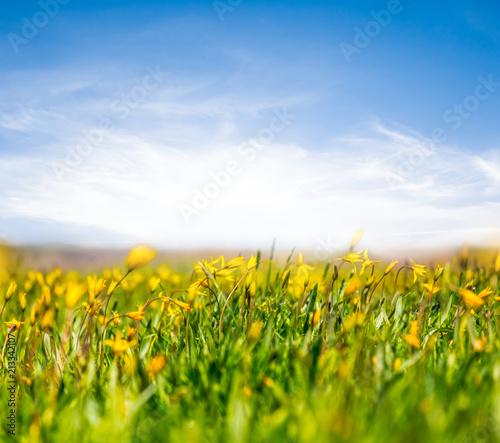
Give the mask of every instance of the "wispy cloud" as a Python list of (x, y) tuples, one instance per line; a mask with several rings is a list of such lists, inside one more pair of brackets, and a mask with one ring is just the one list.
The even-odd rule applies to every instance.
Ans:
[[(452, 245), (467, 240), (479, 242), (500, 234), (495, 222), (500, 214), (499, 163), (491, 158), (492, 154), (470, 154), (449, 148), (436, 151), (411, 175), (393, 188), (386, 178), (398, 164), (398, 155), (423, 143), (423, 139), (379, 124), (368, 125), (359, 135), (353, 134), (333, 141), (327, 149), (317, 150), (277, 140), (267, 146), (250, 162), (242, 148), (246, 143), (234, 129), (223, 147), (207, 141), (201, 133), (197, 135), (198, 145), (190, 147), (167, 144), (160, 137), (146, 141), (122, 128), (107, 139), (83, 162), (62, 180), (53, 173), (52, 166), (61, 159), (51, 150), (28, 156), (3, 155), (0, 167), (0, 179), (3, 187), (0, 208), (4, 217), (18, 217), (93, 228), (112, 232), (125, 240), (147, 241), (166, 246), (260, 246), (269, 244), (276, 235), (281, 245), (314, 246), (318, 239), (329, 236), (343, 243), (359, 227), (365, 228), (367, 244), (380, 247), (401, 246), (407, 244), (426, 246)], [(196, 192), (212, 181), (211, 175), (223, 170), (229, 161), (237, 161), (241, 170), (188, 225), (179, 211), (179, 205), (191, 203)], [(189, 123), (178, 122), (180, 132), (188, 131)], [(227, 117), (223, 115), (210, 117), (219, 123)]]

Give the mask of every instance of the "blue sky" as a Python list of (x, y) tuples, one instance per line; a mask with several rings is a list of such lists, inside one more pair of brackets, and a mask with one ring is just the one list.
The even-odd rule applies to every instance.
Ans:
[(365, 229), (365, 244), (376, 247), (454, 245), (466, 240), (476, 243), (498, 241), (500, 232), (500, 152), (498, 114), (500, 99), (500, 6), (493, 2), (453, 1), (306, 1), (133, 2), (54, 0), (0, 6), (0, 237), (15, 242), (66, 242), (82, 244), (116, 244), (145, 241), (168, 247), (222, 246), (266, 247), (275, 236), (283, 247), (345, 244), (357, 227)]

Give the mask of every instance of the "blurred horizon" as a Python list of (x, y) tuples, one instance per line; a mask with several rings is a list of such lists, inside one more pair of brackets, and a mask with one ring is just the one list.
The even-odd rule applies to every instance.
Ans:
[[(76, 246), (67, 244), (21, 245), (10, 244), (0, 240), (0, 247), (7, 247), (10, 252), (12, 262), (18, 262), (26, 269), (48, 269), (60, 268), (64, 271), (76, 270), (93, 273), (99, 273), (105, 268), (119, 267), (123, 265), (123, 260), (134, 245), (111, 248), (85, 245)], [(157, 248), (158, 256), (150, 263), (153, 268), (161, 264), (165, 263), (174, 268), (188, 268), (195, 262), (223, 256), (228, 260), (241, 255), (247, 259), (260, 252), (263, 259), (269, 259), (272, 251), (273, 260), (283, 264), (289, 259), (292, 263), (296, 263), (300, 255), (306, 264), (323, 267), (329, 262), (333, 264), (347, 254), (349, 249), (348, 241), (344, 248), (330, 248), (326, 245), (315, 249), (281, 248), (276, 244), (273, 251), (271, 244), (268, 248), (193, 248), (175, 249)], [(484, 264), (493, 263), (499, 253), (500, 247), (471, 245), (466, 242), (457, 247), (441, 248), (404, 248), (380, 250), (367, 248), (362, 239), (352, 250), (362, 252), (367, 249), (370, 257), (388, 263), (396, 259), (402, 264), (409, 264), (413, 260), (424, 265), (433, 266), (450, 262), (458, 257), (469, 255)]]

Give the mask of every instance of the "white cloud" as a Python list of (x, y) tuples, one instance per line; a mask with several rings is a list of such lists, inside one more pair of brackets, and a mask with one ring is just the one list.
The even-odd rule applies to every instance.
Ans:
[[(22, 94), (13, 79), (4, 80), (5, 101), (0, 103), (0, 133), (15, 145), (23, 146), (21, 153), (5, 149), (0, 156), (0, 213), (4, 219), (28, 219), (112, 232), (113, 238), (176, 247), (190, 246), (267, 247), (275, 236), (281, 246), (315, 247), (321, 240), (345, 245), (357, 228), (365, 228), (365, 244), (381, 248), (410, 245), (433, 246), (457, 244), (465, 240), (476, 242), (499, 238), (500, 192), (500, 163), (498, 153), (472, 154), (442, 145), (432, 150), (425, 139), (410, 128), (390, 127), (379, 122), (372, 122), (318, 149), (312, 141), (303, 147), (293, 143), (291, 134), (300, 132), (300, 116), (280, 132), (250, 160), (248, 140), (270, 126), (274, 111), (287, 104), (292, 112), (308, 99), (305, 92), (285, 98), (278, 93), (247, 94), (221, 89), (214, 92), (209, 79), (171, 82), (168, 77), (131, 111), (127, 118), (121, 119), (112, 111), (112, 102), (138, 83), (111, 73), (75, 72), (58, 75), (72, 80), (65, 82), (44, 73), (31, 85), (24, 81)], [(192, 205), (195, 190), (202, 190), (214, 182), (213, 175), (227, 168), (230, 161), (237, 162), (240, 170), (207, 206), (187, 224), (179, 210), (180, 205)], [(105, 117), (112, 118), (115, 128), (61, 176), (53, 167), (65, 167), (68, 156)]]
[[(0, 209), (4, 216), (37, 219), (113, 231), (125, 240), (150, 242), (168, 247), (233, 246), (268, 246), (275, 236), (282, 246), (315, 246), (319, 239), (331, 238), (342, 246), (356, 228), (365, 228), (366, 244), (380, 248), (409, 245), (434, 246), (458, 244), (465, 240), (479, 242), (498, 237), (500, 206), (498, 183), (499, 165), (486, 157), (448, 149), (434, 153), (394, 186), (387, 179), (411, 151), (419, 148), (423, 141), (378, 125), (370, 135), (342, 141), (334, 141), (329, 149), (316, 151), (277, 142), (265, 146), (252, 161), (234, 145), (220, 148), (200, 145), (198, 149), (187, 150), (144, 141), (122, 131), (115, 133), (71, 171), (59, 179), (52, 171), (53, 162), (61, 159), (42, 152), (37, 156), (4, 156), (0, 166), (2, 189)], [(230, 161), (237, 161), (241, 172), (187, 224), (179, 211), (179, 204), (192, 204), (195, 189), (201, 190), (214, 180), (209, 175), (224, 170)]]

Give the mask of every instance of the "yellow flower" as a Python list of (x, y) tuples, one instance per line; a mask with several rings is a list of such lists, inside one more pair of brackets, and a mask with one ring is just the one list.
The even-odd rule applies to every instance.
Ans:
[(312, 322), (313, 327), (317, 325), (318, 324), (321, 317), (322, 310), (316, 310), (313, 317)]
[(54, 313), (52, 310), (48, 310), (43, 317), (41, 325), (42, 329), (53, 329), (53, 323)]
[(442, 289), (442, 288), (429, 283), (423, 284), (423, 286), (427, 291), (428, 291), (430, 295), (433, 295)]
[(299, 253), (298, 257), (297, 264), (299, 271), (307, 271), (312, 270), (315, 268), (312, 266), (308, 265), (304, 263), (303, 254), (301, 253)]
[(398, 261), (392, 261), (389, 266), (388, 266), (384, 272), (384, 275), (386, 275), (391, 272), (398, 263)]
[(233, 259), (228, 262), (225, 267), (227, 269), (236, 268), (241, 266), (245, 264), (245, 260), (244, 257), (240, 256)]
[(420, 341), (418, 338), (418, 328), (419, 330), (418, 321), (414, 319), (411, 323), (410, 329), (410, 333), (405, 335), (404, 337), (405, 341), (413, 347), (418, 348), (421, 346)]
[(20, 302), (21, 311), (23, 311), (24, 312), (26, 308), (26, 293), (22, 292), (19, 292), (19, 304)]
[(121, 338), (121, 333), (120, 335), (119, 331), (115, 337), (115, 340), (104, 340), (103, 344), (112, 348), (112, 352), (116, 355), (120, 355), (124, 353), (130, 348), (134, 345), (134, 342), (130, 342), (126, 340)]
[(43, 300), (46, 309), (50, 309), (51, 303), (51, 296), (50, 289), (49, 287), (44, 285), (42, 288), (42, 292), (41, 297)]
[(369, 288), (375, 281), (376, 277), (377, 276), (373, 275), (366, 281), (365, 286), (367, 288)]
[[(211, 274), (213, 274), (219, 270), (219, 268), (215, 266), (220, 263), (220, 268), (224, 268), (224, 266), (225, 260), (223, 256), (220, 256), (219, 258), (215, 260), (211, 257), (211, 262), (207, 262), (207, 260), (203, 260), (201, 261), (201, 265)], [(201, 269), (201, 267), (199, 264), (195, 264), (195, 269)]]
[(362, 269), (361, 267), (360, 275), (362, 275), (366, 267), (368, 267), (374, 265), (374, 264), (380, 262), (378, 261), (374, 261), (369, 259), (368, 257), (367, 248), (364, 252), (364, 260), (362, 264)]
[(256, 267), (257, 265), (257, 257), (254, 257), (253, 254), (247, 264), (247, 270), (250, 270)]
[(400, 368), (402, 364), (402, 362), (400, 358), (396, 358), (393, 364), (393, 367), (395, 371), (398, 371)]
[(365, 231), (361, 229), (358, 229), (353, 236), (350, 243), (350, 248), (354, 248), (362, 239)]
[(204, 295), (204, 293), (199, 290), (200, 287), (203, 280), (197, 280), (190, 285), (187, 290), (187, 299), (188, 303), (190, 303), (194, 301), (197, 295)]
[(9, 322), (5, 322), (6, 325), (9, 330), (13, 325), (15, 330), (17, 330), (26, 322), (21, 322), (16, 320), (16, 317), (15, 317)]
[(251, 298), (255, 297), (257, 291), (257, 287), (255, 282), (253, 280), (250, 285), (248, 291)]
[(87, 276), (87, 284), (88, 288), (89, 300), (91, 302), (103, 291), (106, 286), (105, 281), (103, 278), (98, 279), (97, 276)]
[(191, 310), (190, 304), (180, 301), (175, 301), (175, 304), (180, 307), (180, 308), (188, 311)]
[(484, 350), (486, 344), (486, 340), (482, 338), (479, 338), (475, 340), (473, 345), (474, 349), (476, 352), (480, 352)]
[(129, 327), (127, 331), (127, 340), (130, 341), (136, 336), (137, 330), (135, 327)]
[(152, 293), (157, 289), (161, 282), (160, 278), (156, 277), (151, 277), (149, 281), (149, 283), (150, 289)]
[(349, 296), (356, 292), (362, 285), (361, 281), (358, 277), (353, 277), (349, 282), (346, 287), (344, 291), (344, 296)]
[(467, 306), (474, 309), (479, 308), (485, 304), (485, 300), (477, 295), (473, 292), (467, 289), (460, 288), (459, 293), (462, 297)]
[(94, 317), (98, 315), (101, 308), (102, 303), (100, 300), (96, 299), (90, 304), (86, 302), (82, 303), (81, 307), (89, 316)]
[(147, 369), (148, 374), (153, 378), (153, 377), (164, 369), (167, 363), (167, 359), (165, 355), (160, 355), (151, 359)]
[(132, 271), (138, 267), (141, 267), (146, 265), (157, 256), (157, 252), (152, 248), (146, 245), (138, 245), (131, 249), (125, 260), (125, 266), (128, 272)]
[(37, 318), (40, 311), (40, 304), (38, 299), (37, 301), (33, 307), (30, 312), (30, 325), (33, 326), (35, 325), (36, 321)]
[(418, 333), (418, 322), (417, 320), (413, 320), (411, 323), (410, 328), (410, 334), (416, 336)]
[(419, 340), (418, 337), (415, 336), (410, 334), (406, 334), (404, 337), (405, 341), (410, 345), (413, 347), (418, 348), (420, 348), (421, 345)]
[(112, 314), (112, 320), (115, 327), (118, 326), (118, 325), (120, 321), (119, 314), (117, 312), (113, 311)]
[(75, 281), (70, 281), (66, 290), (65, 300), (66, 308), (70, 309), (74, 308), (84, 293), (84, 287), (78, 283), (74, 282)]
[(144, 316), (143, 305), (139, 305), (137, 311), (134, 311), (127, 314), (128, 317), (133, 319), (136, 320), (140, 320), (144, 319)]
[(134, 311), (127, 314), (128, 317), (133, 319), (136, 320), (140, 320), (144, 319), (144, 313), (141, 311)]
[(499, 252), (496, 259), (495, 264), (495, 272), (500, 272), (500, 252)]
[(414, 277), (414, 283), (417, 279), (417, 276), (425, 276), (426, 272), (426, 266), (424, 265), (420, 265), (416, 264), (413, 260), (411, 260), (412, 264), (411, 269), (413, 273)]
[(493, 294), (493, 292), (490, 287), (487, 287), (478, 294), (478, 297), (483, 298), (484, 298), (492, 294)]
[(439, 265), (437, 265), (434, 276), (434, 281), (437, 281), (441, 275), (443, 271), (443, 267)]
[(360, 262), (364, 261), (359, 257), (361, 256), (361, 252), (351, 252), (342, 258), (343, 261), (351, 263), (354, 267), (354, 263)]
[(256, 321), (254, 322), (253, 322), (250, 328), (248, 333), (248, 337), (251, 341), (255, 341), (259, 338), (263, 328), (264, 324), (260, 321)]
[(17, 286), (16, 282), (12, 281), (11, 281), (8, 288), (5, 296), (5, 300), (8, 301), (11, 297), (17, 288)]
[(344, 329), (347, 333), (348, 332), (352, 329), (357, 326), (358, 327), (362, 326), (365, 320), (366, 316), (366, 314), (361, 312), (357, 312), (352, 315), (352, 316), (345, 319), (344, 324)]

